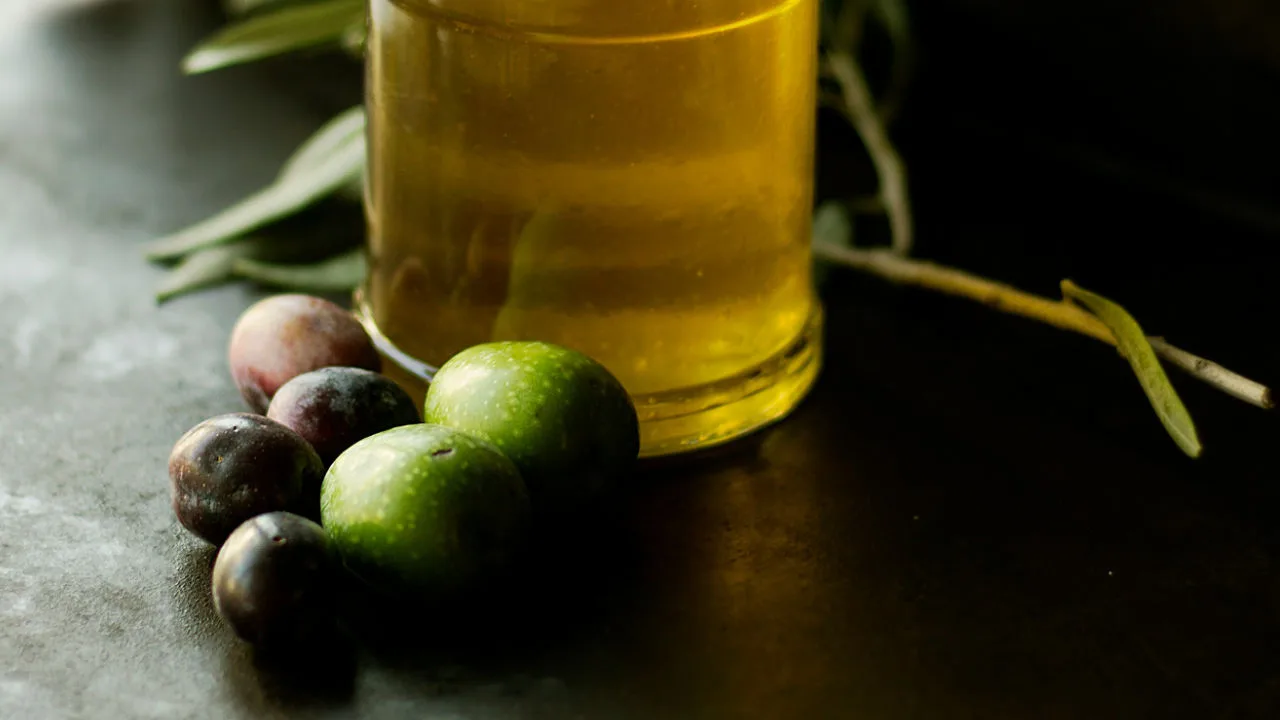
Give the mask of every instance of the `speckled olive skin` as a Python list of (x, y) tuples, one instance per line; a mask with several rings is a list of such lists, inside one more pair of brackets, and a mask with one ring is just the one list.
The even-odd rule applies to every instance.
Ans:
[(634, 404), (618, 380), (598, 363), (580, 352), (541, 342), (500, 342), (474, 346), (455, 355), (440, 368), (427, 391), (423, 415), (425, 421), (457, 428), (492, 442), (516, 464), (527, 484), (535, 510), (554, 512), (577, 509), (584, 503), (597, 498), (633, 466), (639, 451), (639, 424)]
[(333, 463), (324, 480), (321, 495), (321, 521), (345, 567), (370, 584), (388, 591), (436, 591), (444, 593), (463, 591), (492, 578), (512, 561), (524, 544), (530, 513), (528, 494), (515, 466), (490, 443), (455, 430), (434, 425), (420, 424), (395, 428), (357, 442)]
[(232, 331), (228, 353), (232, 376), (245, 401), (254, 412), (264, 413), (277, 390), (288, 381), (306, 372), (329, 366), (348, 366), (377, 371), (381, 369), (381, 360), (367, 333), (354, 316), (339, 306), (321, 298), (297, 294), (284, 294), (266, 298), (254, 304), (241, 315)]
[(334, 564), (326, 534), (315, 522), (291, 513), (274, 512), (257, 516), (240, 525), (228, 538), (218, 553), (212, 573), (212, 590), (216, 611), (240, 638), (258, 645), (268, 645), (307, 640), (330, 629), (334, 602)]
[(327, 466), (354, 443), (385, 430), (400, 426), (420, 423), (421, 419), (412, 398), (395, 382), (375, 372), (352, 367), (329, 367), (305, 373), (284, 384), (274, 396), (266, 415), (292, 429), (310, 443)]
[(260, 415), (245, 413), (233, 413), (212, 418), (199, 424), (184, 434), (173, 447), (168, 462), (172, 505), (180, 523), (196, 535), (217, 546), (240, 524), (259, 514), (280, 510), (314, 516), (324, 468), (319, 457), (307, 442), (287, 427)]

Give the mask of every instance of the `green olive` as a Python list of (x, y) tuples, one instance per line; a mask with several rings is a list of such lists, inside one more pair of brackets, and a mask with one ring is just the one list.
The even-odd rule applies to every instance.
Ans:
[(439, 369), (425, 397), (424, 420), (456, 428), (492, 442), (517, 465), (528, 487), (535, 511), (573, 510), (610, 489), (631, 468), (639, 452), (639, 426), (635, 407), (621, 384), (605, 367), (582, 353), (543, 342), (512, 342), (481, 344), (458, 353)]
[(321, 521), (345, 567), (370, 584), (391, 591), (463, 591), (496, 576), (513, 560), (524, 544), (530, 513), (528, 493), (516, 467), (490, 443), (457, 430), (426, 423), (393, 428), (355, 443), (334, 461), (323, 481), (321, 492)]

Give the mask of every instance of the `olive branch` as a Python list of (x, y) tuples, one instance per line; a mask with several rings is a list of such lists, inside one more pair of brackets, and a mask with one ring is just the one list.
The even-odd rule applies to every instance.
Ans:
[[(1003, 312), (1019, 315), (1110, 344), (1127, 360), (1166, 431), (1188, 456), (1198, 457), (1203, 449), (1193, 420), (1163, 370), (1162, 361), (1237, 398), (1266, 410), (1274, 406), (1269, 388), (1147, 334), (1121, 305), (1063, 279), (1061, 299), (1042, 297), (960, 270), (911, 257), (914, 231), (906, 166), (891, 139), (890, 126), (907, 88), (914, 55), (905, 0), (828, 0), (823, 8), (819, 99), (847, 120), (865, 145), (880, 181), (876, 195), (827, 203), (816, 210), (812, 251), (820, 262), (976, 301)], [(333, 223), (316, 219), (326, 212), (358, 216), (365, 164), (365, 113), (359, 105), (330, 120), (296, 150), (271, 184), (210, 218), (145, 246), (147, 259), (173, 265), (157, 289), (158, 301), (238, 278), (301, 291), (343, 291), (355, 288), (366, 272), (360, 232), (333, 233)], [(296, 51), (340, 50), (361, 58), (366, 37), (365, 0), (223, 0), (234, 21), (196, 46), (182, 62), (186, 73), (202, 73)], [(872, 23), (892, 40), (894, 62), (886, 90), (875, 98), (858, 59), (862, 35)], [(891, 233), (888, 247), (857, 247), (853, 243), (855, 221), (865, 215), (885, 215)]]

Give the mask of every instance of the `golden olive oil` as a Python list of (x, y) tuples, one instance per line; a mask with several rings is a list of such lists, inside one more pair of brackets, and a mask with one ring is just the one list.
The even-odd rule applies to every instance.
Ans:
[(361, 310), (388, 346), (433, 366), (472, 344), (498, 339), (538, 339), (569, 346), (596, 358), (617, 375), (635, 399), (645, 425), (645, 452), (652, 455), (717, 442), (777, 418), (798, 402), (817, 371), (818, 308), (809, 278), (818, 0), (371, 0), (368, 57), (370, 276), (360, 295)]

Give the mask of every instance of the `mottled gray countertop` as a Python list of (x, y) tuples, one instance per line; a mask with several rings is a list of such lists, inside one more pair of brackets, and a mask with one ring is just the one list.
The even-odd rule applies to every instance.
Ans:
[(277, 72), (255, 67), (184, 79), (175, 68), (185, 48), (217, 23), (213, 11), (179, 0), (5, 0), (0, 12), (0, 718), (609, 718), (1273, 718), (1280, 709), (1280, 585), (1275, 575), (1274, 473), (1247, 451), (1275, 433), (1275, 421), (1197, 388), (1188, 388), (1217, 455), (1190, 464), (1162, 434), (1121, 362), (1085, 341), (966, 306), (862, 283), (831, 294), (828, 369), (818, 392), (791, 421), (715, 457), (648, 469), (608, 534), (581, 537), (535, 589), (494, 599), (491, 631), (447, 639), (430, 624), (398, 634), (395, 624), (296, 666), (256, 656), (217, 622), (207, 594), (211, 552), (178, 528), (168, 506), (165, 458), (175, 438), (201, 418), (240, 408), (223, 356), (230, 324), (256, 294), (243, 287), (223, 288), (156, 307), (150, 293), (161, 272), (139, 259), (138, 244), (208, 214), (272, 176), (280, 160), (333, 109)]

